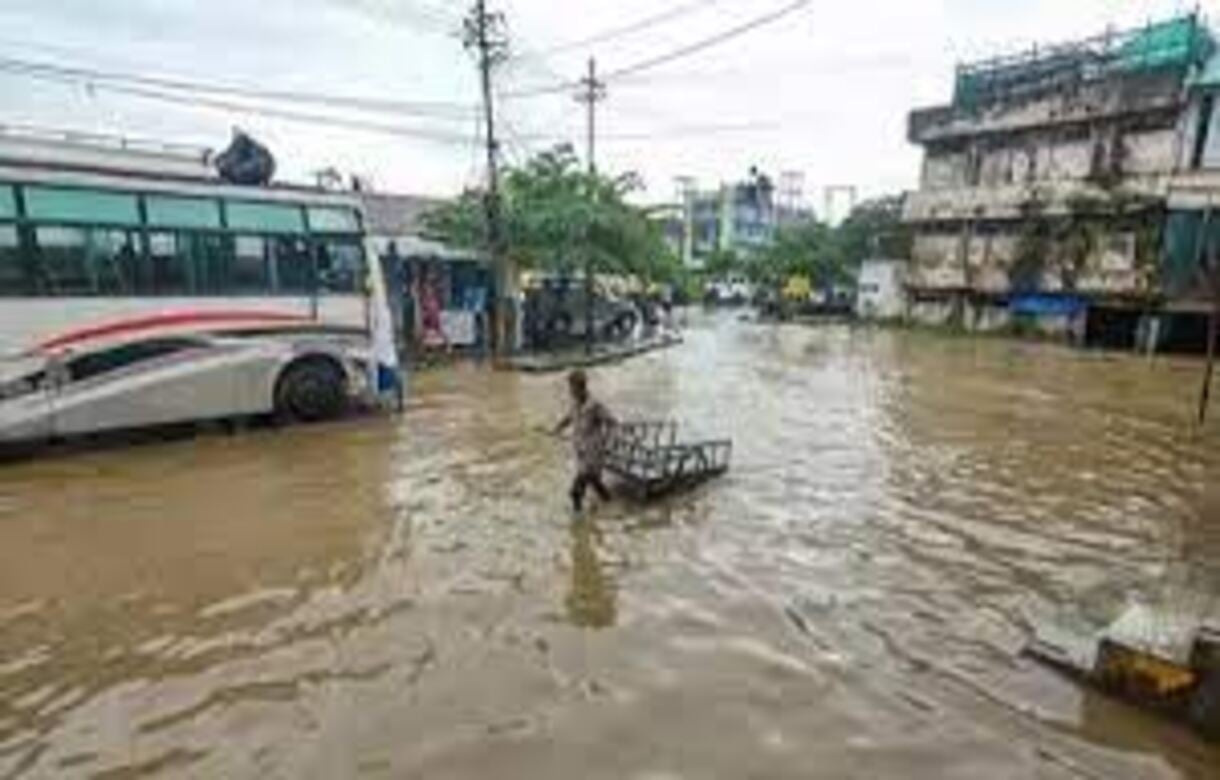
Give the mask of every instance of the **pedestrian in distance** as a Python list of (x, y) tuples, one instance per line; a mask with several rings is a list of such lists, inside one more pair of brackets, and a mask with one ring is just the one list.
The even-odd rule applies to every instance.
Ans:
[(576, 472), (570, 490), (570, 496), (575, 512), (582, 512), (586, 493), (591, 486), (603, 502), (609, 501), (611, 497), (602, 477), (606, 444), (617, 422), (605, 405), (593, 398), (588, 389), (588, 378), (584, 371), (576, 370), (568, 375), (568, 385), (572, 406), (569, 412), (555, 427), (553, 433), (559, 435), (569, 428), (573, 428), (573, 438)]

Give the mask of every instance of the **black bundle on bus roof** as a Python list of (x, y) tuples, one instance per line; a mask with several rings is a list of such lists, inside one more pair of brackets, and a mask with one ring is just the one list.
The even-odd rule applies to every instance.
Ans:
[(272, 181), (276, 167), (275, 160), (269, 149), (241, 130), (235, 129), (232, 141), (226, 150), (215, 158), (215, 166), (221, 178), (229, 183), (246, 186), (266, 186)]

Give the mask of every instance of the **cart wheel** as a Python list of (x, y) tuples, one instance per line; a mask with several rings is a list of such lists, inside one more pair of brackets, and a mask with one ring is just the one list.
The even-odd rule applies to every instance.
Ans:
[(1191, 720), (1194, 726), (1207, 738), (1214, 741), (1220, 741), (1220, 670), (1213, 670), (1207, 676), (1196, 691), (1191, 703)]

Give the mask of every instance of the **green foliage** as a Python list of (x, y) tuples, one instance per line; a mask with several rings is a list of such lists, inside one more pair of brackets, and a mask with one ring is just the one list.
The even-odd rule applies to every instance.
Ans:
[(1015, 290), (1036, 292), (1048, 270), (1057, 270), (1064, 291), (1076, 290), (1079, 279), (1088, 271), (1090, 259), (1095, 257), (1106, 236), (1120, 229), (1128, 229), (1134, 232), (1136, 240), (1135, 261), (1137, 269), (1149, 282), (1156, 271), (1160, 242), (1158, 211), (1160, 201), (1137, 193), (1113, 191), (1102, 195), (1084, 194), (1073, 195), (1064, 201), (1064, 213), (1052, 215), (1047, 214), (1047, 199), (1038, 193), (1022, 210), (1023, 222), (1019, 235), (1015, 259), (1009, 275)]
[(1050, 221), (1046, 217), (1045, 200), (1035, 193), (1034, 197), (1022, 206), (1022, 214), (1023, 218), (1017, 240), (1014, 260), (1009, 271), (1010, 284), (1016, 292), (1033, 292), (1040, 289), (1052, 242)]
[(910, 227), (902, 223), (903, 195), (891, 195), (877, 198), (860, 204), (837, 229), (836, 239), (843, 254), (843, 262), (848, 268), (857, 269), (864, 260), (870, 257), (895, 258), (909, 258), (911, 253), (912, 235)]
[(761, 253), (754, 264), (752, 276), (756, 282), (773, 287), (782, 287), (791, 276), (802, 276), (809, 278), (816, 287), (823, 287), (850, 279), (850, 275), (836, 241), (836, 231), (824, 223), (810, 220), (779, 229), (772, 245)]
[(781, 287), (793, 276), (808, 277), (817, 289), (852, 282), (865, 259), (876, 256), (906, 258), (910, 255), (911, 237), (909, 229), (901, 222), (902, 196), (889, 196), (866, 202), (857, 207), (843, 223), (836, 227), (810, 220), (785, 226), (779, 230), (772, 246), (765, 250), (748, 265), (753, 280), (762, 284)]
[[(627, 195), (639, 188), (639, 180), (634, 174), (610, 177), (586, 173), (570, 145), (561, 145), (532, 157), (524, 166), (505, 170), (500, 202), (509, 254), (519, 267), (565, 273), (583, 268), (587, 260), (596, 272), (631, 274), (650, 280), (674, 282), (681, 273), (680, 262), (665, 244), (662, 227), (649, 218), (645, 211), (626, 202)], [(476, 248), (486, 243), (485, 194), (472, 190), (424, 216), (428, 237), (459, 247)]]
[(746, 266), (741, 257), (733, 250), (723, 250), (717, 249), (706, 258), (703, 265), (703, 274), (712, 279), (721, 279), (745, 272)]

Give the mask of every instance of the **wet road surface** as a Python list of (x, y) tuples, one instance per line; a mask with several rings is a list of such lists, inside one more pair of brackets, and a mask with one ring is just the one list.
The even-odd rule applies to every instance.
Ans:
[(721, 318), (694, 321), (685, 346), (593, 373), (593, 388), (622, 417), (681, 419), (692, 432), (735, 438), (734, 469), (727, 478), (653, 507), (614, 503), (575, 523), (566, 508), (567, 448), (536, 432), (562, 414), (563, 381), (457, 367), (416, 376), (407, 417), (165, 444), (13, 465), (0, 469), (0, 777), (400, 778), (739, 778), (743, 777), (1120, 778), (1220, 777), (1220, 753), (1177, 726), (1088, 692), (1019, 656), (1034, 623), (1051, 614), (1103, 621), (1133, 594), (1155, 598), (1183, 576), (1179, 553), (1206, 556), (1206, 520), (1220, 514), (1202, 495), (1220, 428), (1194, 434), (1190, 424), (1198, 364), (1076, 353), (1054, 347), (890, 332), (765, 327)]

